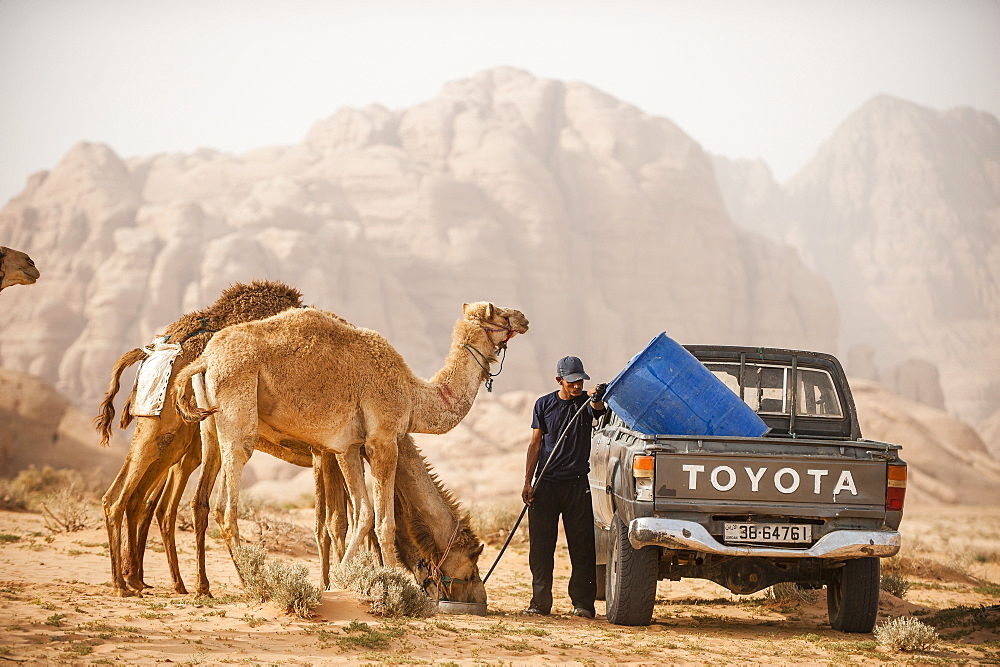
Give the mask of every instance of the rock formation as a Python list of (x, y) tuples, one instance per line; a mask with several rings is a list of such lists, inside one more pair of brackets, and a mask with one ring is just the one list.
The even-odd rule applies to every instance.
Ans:
[(995, 117), (966, 108), (940, 112), (882, 95), (851, 114), (796, 176), (779, 189), (756, 164), (715, 160), (729, 212), (740, 224), (799, 249), (807, 264), (831, 282), (842, 314), (840, 351), (862, 344), (874, 347), (883, 372), (909, 357), (927, 360), (939, 368), (946, 409), (974, 424), (1000, 408), (1000, 247), (1000, 124)]
[(51, 172), (32, 175), (25, 190), (0, 210), (0, 236), (47, 266), (46, 280), (4, 302), (13, 314), (0, 324), (0, 365), (40, 375), (90, 411), (99, 400), (107, 369), (123, 351), (144, 343), (182, 313), (205, 305), (227, 285), (256, 278), (281, 280), (300, 289), (310, 302), (387, 335), (420, 376), (429, 376), (444, 353), (453, 304), (488, 299), (538, 314), (536, 334), (509, 354), (497, 390), (549, 388), (554, 360), (568, 354), (582, 355), (594, 377), (610, 378), (660, 330), (683, 342), (756, 343), (831, 349), (837, 344), (838, 316), (829, 285), (803, 265), (796, 251), (737, 228), (728, 218), (709, 159), (696, 142), (668, 120), (650, 116), (587, 85), (539, 79), (519, 70), (495, 69), (445, 86), (439, 97), (406, 110), (343, 109), (312, 127), (301, 144), (228, 155), (210, 151), (122, 159), (106, 146), (80, 143)]

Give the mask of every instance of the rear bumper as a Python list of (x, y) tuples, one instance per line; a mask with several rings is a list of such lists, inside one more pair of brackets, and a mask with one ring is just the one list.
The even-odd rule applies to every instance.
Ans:
[(685, 550), (731, 556), (754, 556), (758, 557), (843, 559), (866, 557), (888, 557), (896, 554), (900, 548), (900, 534), (896, 531), (839, 530), (826, 534), (807, 548), (766, 546), (726, 545), (718, 541), (700, 524), (690, 521), (649, 517), (634, 519), (629, 526), (628, 536), (633, 547), (658, 546), (670, 549)]

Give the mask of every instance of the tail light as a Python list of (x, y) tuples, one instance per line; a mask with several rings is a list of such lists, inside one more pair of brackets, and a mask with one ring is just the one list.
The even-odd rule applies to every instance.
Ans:
[(633, 458), (632, 468), (633, 476), (635, 479), (636, 501), (651, 501), (653, 498), (653, 485), (655, 457), (651, 455), (635, 455)]
[(902, 511), (903, 509), (906, 488), (907, 472), (906, 464), (889, 464), (887, 467), (887, 483), (885, 507), (886, 511)]

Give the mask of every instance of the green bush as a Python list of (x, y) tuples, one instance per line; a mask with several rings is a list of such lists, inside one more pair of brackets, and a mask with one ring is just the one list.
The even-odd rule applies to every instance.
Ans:
[(901, 574), (889, 572), (881, 575), (880, 589), (899, 598), (903, 598), (909, 590), (911, 585)]

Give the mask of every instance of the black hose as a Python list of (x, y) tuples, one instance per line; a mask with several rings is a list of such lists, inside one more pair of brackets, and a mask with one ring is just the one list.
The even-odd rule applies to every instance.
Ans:
[[(532, 493), (542, 480), (543, 474), (554, 459), (556, 454), (563, 443), (570, 428), (577, 418), (592, 400), (591, 399), (584, 402), (576, 413), (569, 420), (547, 459), (545, 464), (537, 475), (534, 483), (531, 488)], [(490, 569), (482, 580), (485, 585), (505, 551), (513, 537), (529, 506), (526, 502), (520, 514)]]

